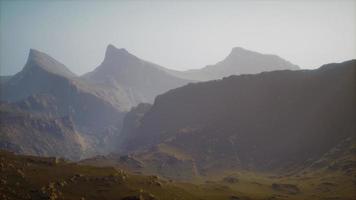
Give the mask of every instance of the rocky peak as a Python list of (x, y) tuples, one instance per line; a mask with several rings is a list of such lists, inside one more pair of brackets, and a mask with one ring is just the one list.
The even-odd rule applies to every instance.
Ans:
[(103, 63), (110, 64), (120, 63), (125, 62), (129, 60), (138, 59), (137, 57), (129, 53), (126, 49), (122, 48), (117, 48), (111, 44), (109, 44), (106, 50), (104, 61)]
[(251, 55), (249, 56), (256, 55), (264, 55), (250, 50), (245, 49), (241, 47), (233, 47), (231, 51), (227, 58), (228, 58), (245, 57)]
[(31, 70), (38, 69), (43, 70), (51, 73), (67, 77), (75, 77), (76, 75), (69, 70), (66, 66), (53, 58), (47, 54), (40, 51), (34, 49), (30, 49), (28, 58), (25, 66), (23, 70), (24, 72), (29, 71), (33, 71)]

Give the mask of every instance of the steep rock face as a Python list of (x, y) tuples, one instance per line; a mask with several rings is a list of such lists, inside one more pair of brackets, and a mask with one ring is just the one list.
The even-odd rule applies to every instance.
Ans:
[[(129, 99), (130, 103), (130, 107), (135, 106), (140, 103), (146, 102), (147, 103), (152, 102), (156, 96), (169, 90), (186, 84), (188, 81), (171, 75), (162, 70), (160, 66), (143, 60), (131, 54), (126, 49), (118, 49), (110, 44), (107, 48), (104, 60), (95, 70), (84, 75), (83, 78), (92, 82), (106, 85), (109, 90), (111, 91), (113, 96), (122, 95)], [(120, 94), (116, 94), (119, 90)]]
[(276, 55), (267, 54), (263, 54), (245, 49), (240, 47), (235, 47), (227, 57), (223, 60), (219, 62), (214, 65), (209, 65), (201, 69), (184, 71), (183, 72), (171, 70), (166, 70), (170, 73), (182, 78), (193, 80), (205, 81), (209, 80), (220, 79), (231, 75), (250, 74), (254, 74), (267, 71), (284, 70), (295, 70), (299, 69), (299, 67), (283, 59)]
[(145, 113), (150, 110), (150, 109), (152, 105), (150, 104), (144, 103), (140, 103), (140, 104), (135, 107), (134, 107), (125, 115), (122, 128), (120, 132), (120, 136), (118, 138), (117, 146), (117, 150), (119, 151), (126, 145), (125, 142), (130, 138), (137, 128), (141, 126), (141, 120)]
[(41, 115), (42, 116), (36, 115), (11, 108), (7, 105), (3, 104), (0, 107), (0, 148), (22, 154), (48, 156), (66, 156), (67, 158), (76, 160), (82, 158), (87, 149), (87, 145), (85, 139), (76, 131), (75, 126), (71, 119), (69, 117), (53, 118)]
[(222, 80), (191, 84), (168, 92), (157, 97), (153, 106), (144, 116), (139, 127), (132, 131), (132, 137), (125, 142), (126, 146), (122, 149), (127, 152), (140, 151), (161, 144), (167, 145), (179, 150), (192, 157), (196, 161), (201, 171), (234, 168), (258, 169), (263, 170), (286, 168), (295, 166), (314, 161), (346, 138), (355, 134), (355, 97), (355, 77), (356, 61), (353, 60), (338, 64), (328, 64), (316, 70), (266, 72), (255, 75), (249, 75), (231, 76)]

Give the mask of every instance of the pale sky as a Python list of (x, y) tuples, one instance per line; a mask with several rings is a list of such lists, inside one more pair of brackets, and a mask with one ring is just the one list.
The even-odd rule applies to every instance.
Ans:
[(6, 75), (13, 74), (21, 70), (26, 61), (29, 49), (33, 48), (47, 53), (64, 64), (75, 73), (79, 75), (92, 70), (102, 62), (107, 44), (112, 44), (119, 48), (125, 48), (134, 55), (168, 68), (182, 70), (197, 68), (201, 68), (209, 64), (213, 64), (225, 58), (234, 46), (238, 46), (258, 52), (276, 54), (304, 68), (315, 68), (330, 62), (339, 62), (356, 58), (356, 0), (278, 0), (270, 1), (266, 0), (244, 1), (143, 1), (53, 1), (49, 2), (32, 0), (24, 1), (0, 1), (0, 75)]

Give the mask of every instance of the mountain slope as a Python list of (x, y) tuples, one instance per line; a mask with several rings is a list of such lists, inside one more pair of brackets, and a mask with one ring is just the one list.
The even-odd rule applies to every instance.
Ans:
[(165, 70), (168, 72), (178, 77), (184, 78), (190, 80), (195, 80), (204, 81), (218, 79), (232, 75), (249, 74), (253, 74), (267, 71), (284, 70), (295, 70), (299, 69), (299, 67), (283, 59), (278, 56), (269, 54), (263, 54), (241, 48), (242, 47), (235, 47), (225, 59), (219, 62), (214, 65), (209, 65), (201, 69), (197, 69), (185, 71)]
[(233, 76), (216, 81), (191, 84), (168, 92), (157, 97), (153, 107), (140, 119), (141, 125), (125, 135), (130, 135), (123, 150), (127, 152), (143, 151), (155, 146), (163, 144), (191, 156), (196, 162), (201, 172), (237, 169), (275, 170), (299, 167), (316, 160), (343, 140), (355, 134), (355, 99), (355, 76), (356, 60), (342, 63), (326, 65), (316, 70), (266, 72), (262, 74)]
[(65, 66), (46, 54), (32, 49), (29, 54), (28, 60), (22, 71), (16, 74), (1, 85), (1, 100), (6, 101), (10, 108), (18, 108), (25, 112), (47, 118), (55, 118), (70, 117), (73, 121), (79, 133), (88, 141), (90, 146), (97, 152), (106, 152), (112, 147), (107, 143), (113, 140), (108, 138), (116, 137), (116, 133), (120, 129), (123, 117), (127, 109), (125, 99), (119, 99), (111, 98), (109, 94), (99, 85), (95, 85), (81, 80), (68, 70)]
[(85, 154), (87, 144), (85, 140), (75, 129), (75, 127), (71, 119), (67, 117), (59, 118), (53, 118), (31, 114), (31, 113), (21, 111), (21, 109), (11, 108), (7, 105), (3, 104), (0, 107), (0, 149), (4, 149), (13, 152), (30, 155), (53, 156), (66, 156), (67, 158), (77, 160), (83, 157)]
[(130, 99), (130, 107), (131, 107), (143, 102), (152, 102), (156, 96), (169, 90), (186, 84), (188, 81), (171, 75), (160, 69), (161, 67), (155, 64), (143, 60), (131, 54), (124, 49), (118, 49), (112, 45), (109, 45), (106, 51), (104, 61), (93, 71), (83, 75), (83, 78), (92, 82), (106, 85), (112, 91), (114, 96), (116, 90), (124, 91), (125, 95)]

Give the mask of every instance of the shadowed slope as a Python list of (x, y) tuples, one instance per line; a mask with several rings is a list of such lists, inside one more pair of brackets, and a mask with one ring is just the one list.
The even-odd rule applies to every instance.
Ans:
[(202, 171), (211, 170), (244, 168), (248, 169), (273, 170), (298, 166), (316, 159), (335, 146), (342, 140), (355, 134), (355, 101), (355, 76), (356, 60), (342, 63), (326, 65), (316, 70), (267, 72), (255, 75), (249, 75), (231, 76), (222, 80), (191, 84), (168, 92), (157, 97), (155, 102), (151, 109), (142, 117), (140, 126), (125, 135), (130, 135), (131, 138), (127, 140), (125, 150), (129, 152), (152, 147), (161, 144), (168, 145), (189, 155), (195, 160)]

